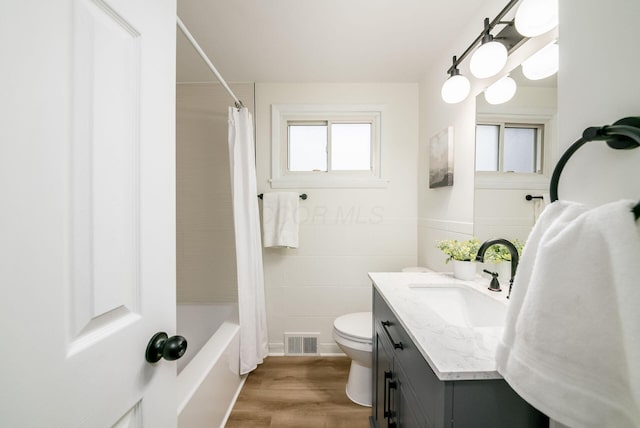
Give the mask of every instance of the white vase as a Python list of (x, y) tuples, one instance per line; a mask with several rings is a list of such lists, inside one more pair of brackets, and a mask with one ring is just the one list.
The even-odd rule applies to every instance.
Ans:
[(453, 269), (454, 277), (458, 279), (465, 280), (474, 280), (476, 273), (476, 263), (469, 261), (461, 261), (453, 260)]
[(498, 277), (501, 284), (503, 284), (508, 285), (511, 277), (511, 263), (506, 261), (499, 263), (496, 264), (496, 273), (497, 271), (499, 275)]
[[(498, 279), (501, 285), (508, 284), (511, 276), (511, 263), (506, 261), (498, 263), (489, 263), (485, 264), (484, 268), (490, 271), (498, 273)], [(491, 276), (487, 274), (487, 278), (491, 278)]]

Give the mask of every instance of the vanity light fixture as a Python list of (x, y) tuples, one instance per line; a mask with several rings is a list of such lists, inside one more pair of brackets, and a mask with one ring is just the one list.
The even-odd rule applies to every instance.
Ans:
[[(500, 13), (492, 21), (485, 17), (483, 30), (459, 57), (454, 56), (452, 66), (447, 70), (448, 78), (443, 85), (441, 95), (444, 101), (448, 103), (458, 103), (467, 98), (470, 90), (470, 83), (468, 79), (459, 73), (458, 66), (467, 56), (473, 52), (470, 64), (471, 73), (476, 77), (483, 78), (494, 76), (502, 70), (506, 63), (509, 50), (523, 39), (516, 31), (504, 31), (508, 29), (513, 29), (513, 22), (502, 22), (502, 18), (521, 0), (510, 0)], [(508, 24), (495, 38), (490, 34), (497, 24)], [(509, 33), (506, 37), (503, 33)], [(478, 49), (474, 50), (479, 45)]]
[(545, 33), (558, 26), (558, 10), (559, 0), (523, 0), (518, 8), (515, 15), (515, 26), (517, 31), (525, 37), (534, 37)]
[(456, 65), (457, 61), (456, 55), (453, 58), (453, 64), (449, 71), (450, 77), (445, 82), (442, 87), (441, 92), (442, 99), (447, 103), (454, 104), (461, 102), (469, 95), (470, 89), (470, 82), (465, 76), (461, 75), (459, 70)]
[(484, 29), (481, 41), (481, 45), (474, 51), (470, 61), (470, 70), (473, 75), (478, 78), (487, 78), (495, 75), (501, 71), (506, 64), (508, 53), (505, 45), (498, 41), (490, 34), (491, 28), (489, 18), (485, 18), (484, 25)]
[(522, 63), (522, 72), (525, 77), (530, 80), (538, 80), (546, 78), (556, 73), (559, 67), (559, 48), (555, 41), (540, 50), (524, 61)]
[(490, 104), (495, 105), (504, 103), (512, 99), (516, 92), (517, 88), (516, 82), (510, 76), (505, 76), (488, 87), (484, 92), (485, 99)]

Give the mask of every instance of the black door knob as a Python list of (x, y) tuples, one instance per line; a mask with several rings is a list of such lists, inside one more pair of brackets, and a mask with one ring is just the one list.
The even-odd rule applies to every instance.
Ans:
[(177, 335), (170, 337), (164, 332), (159, 332), (152, 337), (147, 346), (145, 356), (146, 361), (150, 363), (156, 363), (162, 358), (171, 361), (176, 360), (182, 357), (186, 351), (187, 347), (187, 342), (185, 338)]

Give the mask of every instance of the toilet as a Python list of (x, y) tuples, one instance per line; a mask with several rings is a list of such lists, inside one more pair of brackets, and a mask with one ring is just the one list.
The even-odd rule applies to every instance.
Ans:
[(347, 396), (355, 403), (364, 406), (371, 406), (372, 400), (372, 312), (360, 312), (343, 315), (334, 320), (333, 338), (340, 348), (351, 360), (351, 365), (346, 390)]

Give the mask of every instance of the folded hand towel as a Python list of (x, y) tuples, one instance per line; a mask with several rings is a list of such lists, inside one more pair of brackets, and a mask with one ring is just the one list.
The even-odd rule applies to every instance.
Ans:
[(570, 202), (555, 202), (545, 209), (530, 235), (516, 276), (504, 333), (496, 355), (497, 369), (516, 392), (535, 407), (555, 420), (572, 427), (640, 427), (640, 251), (640, 230), (630, 210), (636, 201), (620, 201), (592, 209)]
[(271, 192), (263, 194), (263, 243), (265, 248), (270, 247), (283, 247), (298, 248), (298, 212), (299, 194), (296, 192)]

